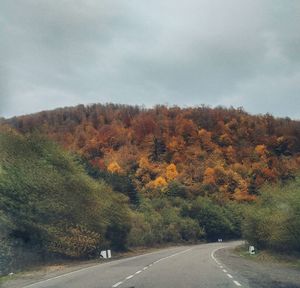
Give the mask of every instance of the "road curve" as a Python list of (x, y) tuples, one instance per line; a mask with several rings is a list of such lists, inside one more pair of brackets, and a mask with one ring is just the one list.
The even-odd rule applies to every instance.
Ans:
[(208, 288), (223, 287), (248, 287), (243, 279), (233, 271), (230, 270), (214, 256), (214, 252), (219, 249), (238, 245), (242, 242), (230, 242), (226, 243), (214, 243), (189, 246), (183, 246), (164, 249), (159, 251), (138, 256), (104, 263), (65, 274), (22, 287), (25, 288), (82, 288), (151, 288), (199, 288), (203, 287)]

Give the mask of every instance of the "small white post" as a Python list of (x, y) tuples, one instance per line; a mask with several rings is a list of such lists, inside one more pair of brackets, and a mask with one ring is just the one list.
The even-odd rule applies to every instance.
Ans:
[(110, 258), (111, 258), (111, 250), (107, 250), (107, 257)]
[(101, 257), (105, 259), (107, 259), (107, 251), (106, 250), (102, 250), (100, 254)]
[(254, 246), (249, 246), (249, 253), (250, 255), (254, 255), (255, 254), (255, 250)]

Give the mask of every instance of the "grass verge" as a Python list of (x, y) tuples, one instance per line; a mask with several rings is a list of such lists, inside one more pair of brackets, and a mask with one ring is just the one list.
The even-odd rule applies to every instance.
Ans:
[(256, 252), (254, 255), (250, 255), (248, 251), (248, 245), (240, 245), (234, 249), (235, 254), (236, 254), (243, 258), (258, 262), (261, 262), (277, 264), (282, 264), (293, 267), (294, 268), (300, 269), (300, 255), (299, 253), (289, 254), (281, 253), (268, 250), (256, 250)]

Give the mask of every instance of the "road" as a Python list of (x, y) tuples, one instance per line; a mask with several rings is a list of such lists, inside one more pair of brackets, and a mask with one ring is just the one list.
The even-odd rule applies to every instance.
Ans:
[(109, 262), (86, 268), (45, 280), (22, 287), (31, 288), (45, 287), (50, 288), (58, 287), (69, 288), (134, 288), (191, 288), (199, 288), (204, 287), (208, 288), (220, 287), (224, 288), (229, 287), (249, 287), (242, 281), (246, 282), (235, 271), (231, 271), (215, 257), (214, 252), (221, 248), (228, 247), (232, 247), (240, 244), (240, 242), (231, 242), (227, 243), (215, 243), (190, 246), (183, 246), (164, 249), (159, 251), (142, 255)]

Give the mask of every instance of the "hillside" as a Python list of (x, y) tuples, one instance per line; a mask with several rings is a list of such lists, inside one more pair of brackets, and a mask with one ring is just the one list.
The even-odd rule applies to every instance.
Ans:
[[(0, 276), (35, 265), (59, 259), (81, 259), (98, 258), (102, 249), (109, 248), (115, 251), (137, 246), (151, 246), (169, 242), (174, 243), (208, 241), (215, 241), (221, 234), (224, 239), (240, 237), (240, 211), (233, 203), (220, 206), (209, 199), (199, 197), (193, 201), (170, 195), (149, 199), (137, 194), (131, 182), (124, 176), (113, 173), (104, 173), (92, 168), (78, 156), (65, 151), (57, 144), (36, 133), (24, 135), (6, 127), (0, 133)], [(86, 174), (85, 168), (93, 173), (94, 179)], [(128, 194), (129, 199), (121, 194)]]
[(124, 249), (130, 226), (129, 210), (127, 198), (115, 192), (105, 183), (91, 179), (69, 154), (63, 151), (55, 144), (36, 135), (27, 137), (10, 132), (6, 133), (0, 132), (0, 262), (0, 276), (5, 272), (28, 266), (54, 256), (77, 258), (97, 256), (100, 249), (108, 245), (115, 248)]
[(294, 177), (295, 172), (300, 166), (300, 122), (287, 118), (281, 119), (266, 115), (253, 116), (240, 109), (235, 109), (199, 107), (187, 108), (157, 106), (152, 109), (147, 109), (142, 107), (110, 104), (105, 105), (96, 104), (88, 106), (82, 105), (18, 117), (1, 121), (24, 133), (38, 130), (56, 141), (69, 150), (81, 154), (97, 171), (107, 172), (127, 178), (139, 193), (151, 198), (168, 192), (170, 187), (183, 197), (189, 198), (208, 194), (221, 201), (231, 199), (242, 201), (255, 199), (260, 187), (267, 182), (285, 181)]
[[(152, 109), (109, 104), (65, 108), (2, 120), (0, 127), (0, 254), (0, 275), (51, 259), (64, 258), (68, 259), (98, 257), (100, 249), (108, 247), (118, 251), (137, 246), (151, 246), (164, 243), (194, 243), (200, 241), (215, 241), (219, 238), (228, 239), (245, 238), (262, 248), (277, 248), (284, 242), (286, 251), (299, 251), (293, 237), (285, 238), (281, 226), (299, 232), (298, 219), (293, 211), (298, 211), (298, 183), (282, 187), (282, 183), (294, 183), (300, 166), (300, 122), (284, 119), (276, 119), (269, 115), (255, 116), (248, 114), (241, 109), (237, 110), (220, 108), (212, 109), (206, 107), (184, 108), (159, 106)], [(281, 202), (293, 208), (282, 211), (278, 208)], [(262, 185), (270, 183), (268, 194)], [(265, 218), (273, 225), (263, 225)], [(257, 219), (255, 210), (260, 212)], [(271, 219), (275, 212), (278, 217)], [(284, 220), (292, 225), (283, 224)]]

